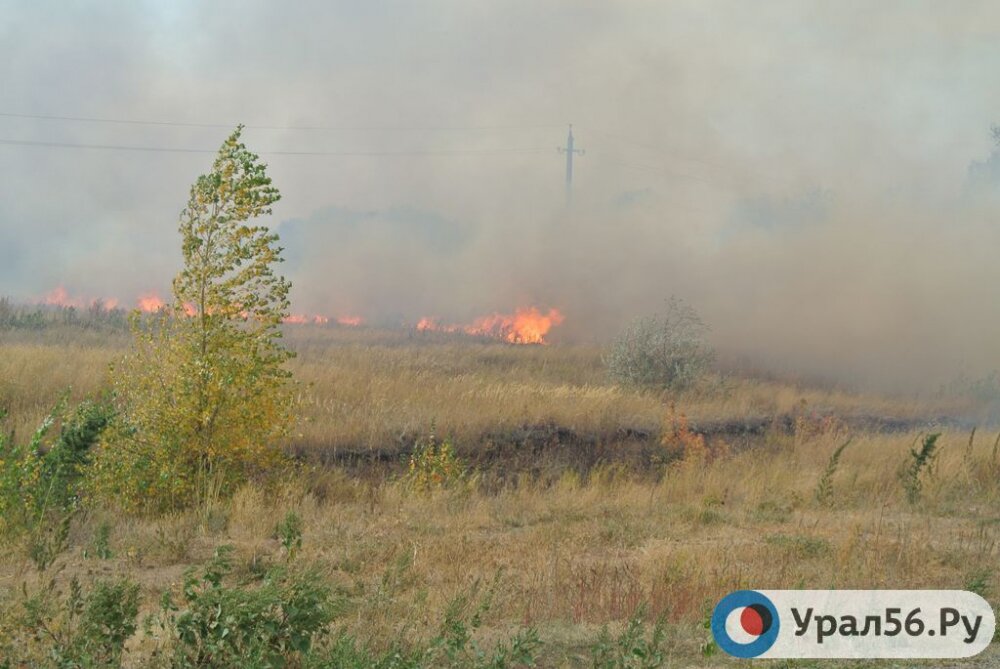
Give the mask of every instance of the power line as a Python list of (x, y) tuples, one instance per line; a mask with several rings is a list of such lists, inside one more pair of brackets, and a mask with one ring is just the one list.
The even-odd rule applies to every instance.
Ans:
[(691, 158), (675, 154), (662, 147), (649, 143), (636, 140), (613, 133), (593, 128), (587, 128), (590, 132), (614, 141), (634, 146), (639, 148), (658, 153), (672, 159), (697, 163), (711, 167), (723, 167), (719, 164), (697, 158)]
[[(247, 129), (293, 131), (478, 131), (552, 129), (563, 126), (556, 124), (457, 126), (393, 126), (255, 125), (244, 125)], [(301, 156), (383, 157), (409, 156), (514, 154), (544, 152), (548, 149), (528, 148), (521, 149), (394, 151), (265, 151), (260, 153), (268, 155)], [(0, 118), (14, 118), (38, 120), (168, 127), (205, 128), (233, 128), (236, 124), (81, 116), (0, 112)], [(0, 144), (9, 145), (143, 152), (186, 153), (215, 153), (215, 150), (192, 148), (133, 146), (110, 144), (85, 144), (7, 139), (0, 139)], [(707, 161), (675, 155), (658, 146), (595, 128), (586, 128), (590, 132), (614, 141), (658, 153), (672, 159), (698, 163), (708, 166), (722, 167)], [(668, 175), (703, 181), (707, 180), (690, 174), (678, 173), (652, 166), (642, 166), (608, 162), (619, 167), (650, 172), (661, 172)]]
[[(481, 131), (504, 130), (548, 129), (562, 127), (558, 124), (462, 126), (357, 126), (263, 125), (245, 124), (246, 129), (294, 131), (359, 131), (363, 130), (380, 131)], [(35, 114), (0, 112), (0, 117), (41, 120), (150, 126), (201, 128), (233, 128), (238, 124), (150, 120)]]
[[(368, 157), (373, 158), (390, 157), (481, 156), (538, 154), (550, 153), (552, 149), (539, 147), (515, 148), (399, 150), (376, 151), (364, 150), (325, 151), (321, 150), (303, 151), (282, 150), (258, 151), (262, 155), (270, 156), (311, 157)], [(193, 147), (181, 147), (69, 142), (0, 138), (0, 146), (19, 146), (23, 147), (151, 153), (201, 154), (215, 154), (219, 150)], [(151, 125), (205, 127), (232, 127), (227, 125), (133, 120), (10, 114), (0, 111), (0, 117), (14, 117)], [(714, 181), (698, 175), (670, 170), (659, 166), (624, 163), (607, 159), (599, 154), (598, 159), (601, 163), (626, 169), (661, 174), (669, 177), (687, 179), (709, 184)], [(619, 141), (635, 144), (649, 150), (668, 155), (657, 147), (642, 144), (599, 130), (589, 129), (594, 133)], [(302, 130), (319, 129), (335, 129), (331, 127), (280, 126), (245, 126), (260, 128)], [(546, 128), (551, 126), (521, 126), (522, 128)], [(476, 128), (469, 126), (464, 129), (487, 129), (486, 125)], [(515, 128), (520, 126), (492, 126), (496, 128)], [(710, 166), (708, 162), (691, 159)]]
[(711, 181), (700, 176), (669, 170), (655, 166), (643, 165), (636, 165), (608, 160), (604, 160), (599, 157), (599, 161), (605, 164), (633, 170), (664, 174), (673, 177), (693, 180), (705, 183), (712, 183)]
[[(370, 157), (432, 156), (472, 155), (525, 154), (549, 153), (552, 149), (544, 148), (511, 148), (509, 149), (477, 149), (386, 151), (259, 151), (263, 155), (296, 156)], [(139, 152), (216, 154), (219, 149), (207, 149), (180, 147), (160, 147), (102, 144), (93, 144), (12, 139), (0, 138), (0, 145), (37, 147), (124, 151)]]

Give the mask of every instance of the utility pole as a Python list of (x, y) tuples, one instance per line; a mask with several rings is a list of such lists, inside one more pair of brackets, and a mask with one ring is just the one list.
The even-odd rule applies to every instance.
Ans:
[(586, 152), (582, 149), (574, 149), (574, 139), (572, 131), (572, 124), (570, 124), (566, 147), (557, 147), (558, 152), (566, 154), (566, 198), (567, 206), (571, 205), (572, 191), (573, 161), (574, 154), (578, 154), (582, 155)]

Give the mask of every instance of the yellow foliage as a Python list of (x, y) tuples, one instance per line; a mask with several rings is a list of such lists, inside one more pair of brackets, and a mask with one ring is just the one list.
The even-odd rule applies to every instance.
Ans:
[(290, 374), (283, 365), (293, 355), (281, 346), (278, 326), (287, 310), (289, 282), (273, 273), (271, 266), (280, 260), (277, 238), (263, 227), (245, 225), (244, 220), (270, 212), (269, 205), (279, 198), (261, 164), (239, 141), (239, 129), (223, 145), (211, 173), (198, 178), (180, 222), (185, 265), (174, 281), (174, 304), (149, 317), (134, 313), (131, 322), (133, 347), (111, 374), (120, 419), (108, 432), (96, 455), (90, 478), (91, 491), (128, 509), (181, 508), (230, 491), (239, 483), (273, 468), (284, 460), (278, 444), (293, 422), (294, 407)]
[(448, 438), (439, 444), (432, 433), (427, 442), (417, 445), (409, 460), (406, 479), (410, 488), (417, 491), (426, 492), (436, 489), (448, 487), (464, 479), (465, 475), (465, 470), (460, 459), (455, 455), (454, 448)]

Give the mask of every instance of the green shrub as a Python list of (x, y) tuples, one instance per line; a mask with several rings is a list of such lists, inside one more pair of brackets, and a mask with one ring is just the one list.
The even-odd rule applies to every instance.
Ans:
[(422, 492), (428, 492), (432, 490), (452, 487), (466, 479), (466, 470), (461, 460), (455, 453), (454, 447), (448, 437), (438, 443), (432, 427), (431, 433), (427, 439), (417, 443), (410, 457), (406, 477), (406, 484), (410, 489)]
[(120, 667), (125, 642), (135, 633), (139, 599), (139, 586), (127, 580), (97, 581), (89, 592), (85, 592), (76, 578), (70, 582), (69, 592), (65, 597), (57, 590), (54, 580), (38, 592), (28, 596), (27, 591), (8, 624), (12, 631), (6, 647), (0, 649), (17, 666), (72, 668)]
[(105, 403), (83, 402), (74, 411), (66, 411), (64, 397), (45, 419), (27, 444), (18, 444), (12, 436), (0, 434), (0, 534), (10, 540), (28, 534), (29, 555), (40, 569), (45, 569), (64, 546), (72, 517), (79, 509), (79, 485), (92, 448), (111, 419), (112, 409)]
[(258, 587), (231, 587), (222, 583), (231, 571), (230, 546), (218, 548), (214, 557), (199, 576), (190, 571), (185, 578), (181, 602), (177, 605), (168, 591), (161, 602), (160, 625), (169, 639), (171, 666), (180, 669), (202, 669), (241, 666), (280, 667), (299, 662), (311, 649), (315, 638), (322, 635), (333, 618), (335, 611), (330, 592), (313, 573), (290, 573), (281, 569), (269, 570)]
[(302, 545), (302, 521), (300, 516), (294, 511), (290, 510), (276, 528), (276, 534), (289, 560), (293, 559)]
[(601, 631), (597, 641), (591, 648), (592, 666), (596, 669), (654, 669), (664, 666), (667, 658), (664, 648), (665, 636), (665, 621), (661, 618), (657, 620), (647, 634), (648, 625), (645, 621), (646, 611), (641, 605), (617, 638), (613, 638), (606, 625)]
[(483, 649), (474, 638), (475, 631), (479, 629), (492, 601), (492, 589), (477, 602), (474, 589), (471, 596), (459, 596), (450, 602), (438, 634), (429, 643), (424, 655), (424, 667), (437, 667), (485, 669), (489, 668), (498, 669), (511, 666), (533, 666), (535, 653), (541, 644), (534, 629), (528, 628), (520, 631), (507, 642), (499, 642), (491, 649)]
[(693, 308), (671, 297), (663, 314), (638, 319), (632, 322), (612, 343), (606, 362), (610, 377), (616, 382), (630, 386), (680, 390), (690, 387), (706, 374), (714, 360), (714, 352), (704, 339), (708, 329)]
[(399, 638), (381, 649), (360, 641), (345, 631), (341, 631), (325, 651), (313, 652), (305, 666), (311, 669), (505, 669), (515, 667), (534, 667), (541, 643), (534, 628), (524, 628), (505, 640), (499, 640), (490, 646), (483, 646), (475, 639), (492, 601), (493, 588), (478, 597), (478, 582), (470, 592), (455, 598), (449, 603), (441, 626), (432, 638), (409, 643)]

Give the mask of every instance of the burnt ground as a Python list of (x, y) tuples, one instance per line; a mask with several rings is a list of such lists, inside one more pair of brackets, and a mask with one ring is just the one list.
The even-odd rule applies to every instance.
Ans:
[[(636, 473), (651, 472), (670, 459), (660, 444), (661, 433), (658, 429), (640, 428), (621, 428), (601, 433), (584, 433), (557, 424), (545, 423), (483, 433), (478, 439), (455, 444), (456, 455), (487, 479), (498, 483), (513, 482), (520, 478), (537, 479), (555, 478), (569, 470), (585, 475), (597, 466), (616, 465)], [(419, 434), (404, 434), (385, 448), (376, 449), (310, 444), (294, 444), (290, 450), (293, 456), (304, 462), (341, 467), (357, 475), (389, 475), (400, 471), (416, 448)], [(703, 436), (709, 446), (723, 441), (733, 450), (765, 447), (769, 437), (792, 435), (800, 423), (801, 415), (781, 414), (710, 421), (692, 422), (689, 426), (690, 431)], [(823, 417), (835, 422), (836, 429), (847, 435), (854, 433), (894, 433), (941, 429), (973, 429), (975, 422), (953, 417), (918, 418), (857, 414)]]

